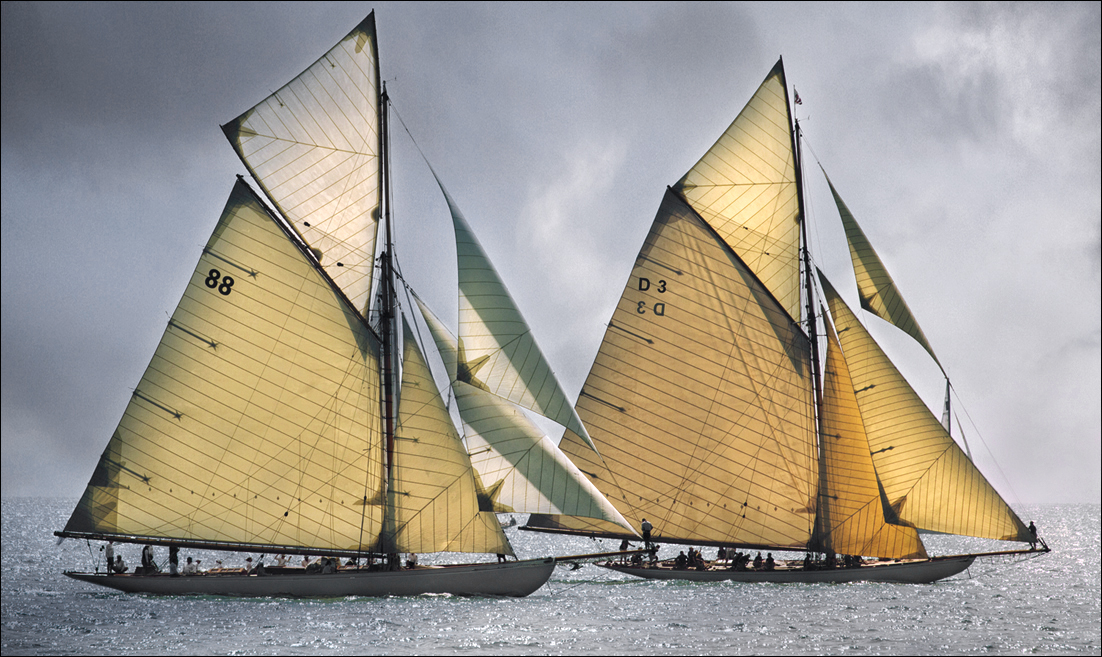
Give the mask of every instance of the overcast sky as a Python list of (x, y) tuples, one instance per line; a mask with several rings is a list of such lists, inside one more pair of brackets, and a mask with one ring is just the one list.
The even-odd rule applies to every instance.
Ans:
[[(2, 8), (2, 495), (79, 496), (149, 360), (242, 166), (219, 128), (311, 64), (372, 10), (376, 11), (382, 72), (398, 111), (496, 263), (570, 395), (578, 393), (666, 186), (675, 183), (721, 134), (780, 56), (804, 103), (794, 109), (808, 137), (808, 206), (817, 261), (853, 303), (852, 274), (836, 212), (815, 165), (817, 157), (884, 260), (960, 394), (960, 412), (977, 462), (1010, 503), (1099, 502), (1102, 431), (1100, 127), (1100, 5), (770, 4), (457, 5), (411, 4), (3, 4)], [(455, 313), (455, 255), (447, 210), (407, 138), (396, 129), (396, 207), (403, 270), (414, 286), (448, 318)], [(865, 316), (929, 404), (939, 408), (943, 381), (912, 344)]]

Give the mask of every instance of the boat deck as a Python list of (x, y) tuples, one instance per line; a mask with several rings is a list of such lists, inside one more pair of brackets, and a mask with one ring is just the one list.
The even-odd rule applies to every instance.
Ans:
[(855, 567), (815, 568), (805, 570), (803, 561), (777, 561), (774, 570), (732, 569), (730, 562), (706, 562), (704, 569), (677, 569), (672, 560), (650, 564), (636, 565), (613, 562), (598, 563), (601, 567), (642, 578), (651, 579), (681, 580), (706, 582), (711, 581), (794, 583), (876, 581), (910, 583), (928, 583), (960, 573), (971, 565), (977, 555), (959, 555), (961, 556), (905, 560), (869, 561)]

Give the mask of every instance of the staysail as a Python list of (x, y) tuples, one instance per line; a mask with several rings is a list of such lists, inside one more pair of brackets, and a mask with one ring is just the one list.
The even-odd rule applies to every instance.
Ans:
[[(616, 524), (630, 532), (634, 531), (627, 522), (554, 443), (535, 426), (516, 406), (505, 400), (454, 378), (454, 368), (449, 370), (472, 464), (486, 489), (487, 502), (498, 512), (551, 513), (594, 518)], [(456, 361), (456, 341), (440, 320), (421, 300), (416, 299), (445, 364)]]
[(726, 242), (779, 301), (791, 318), (800, 319), (799, 212), (796, 162), (783, 64), (779, 60), (750, 100), (726, 131), (704, 156), (673, 188)]
[(254, 546), (262, 551), (302, 549), (341, 552), (369, 549), (382, 529), (378, 342), (357, 313), (243, 181), (238, 181), (155, 353), (64, 531), (70, 535), (181, 540), (199, 545)]
[(553, 420), (581, 436), (592, 449), (596, 448), (536, 342), (530, 329), (505, 286), (458, 207), (437, 177), (441, 190), (449, 206), (456, 238), (458, 266), (460, 315), (459, 319), (458, 380), (501, 397)]
[(406, 330), (401, 397), (395, 441), (394, 473), (389, 495), (391, 512), (387, 520), (388, 527), (392, 526), (393, 545), (384, 538), (382, 552), (466, 552), (514, 554), (494, 512), (479, 510), (479, 487), (466, 450), (457, 433), (423, 356), (410, 331)]
[[(578, 410), (605, 460), (600, 460), (568, 431), (559, 445), (635, 527), (644, 517), (654, 524), (656, 540), (686, 543), (804, 548), (812, 533), (817, 485), (816, 450), (812, 414), (808, 339), (735, 253), (675, 191), (669, 189), (640, 252), (579, 399)], [(528, 525), (580, 532), (592, 531), (595, 524), (578, 518), (534, 516)]]
[(823, 382), (821, 453), (822, 480), (817, 535), (811, 543), (823, 552), (850, 555), (861, 555), (893, 559), (928, 557), (916, 530), (912, 527), (889, 524), (884, 513), (885, 506), (849, 371), (832, 327), (826, 321), (828, 342)]
[(1026, 527), (953, 440), (853, 314), (821, 272), (820, 279), (834, 320), (866, 431), (875, 467), (891, 508), (899, 519), (920, 529), (1004, 540), (1028, 541), (1030, 536)]
[(824, 171), (831, 192), (842, 220), (857, 281), (861, 307), (895, 326), (909, 335), (923, 347), (940, 367), (937, 357), (890, 275), (859, 225)]
[(315, 253), (324, 268), (360, 312), (365, 313), (372, 282), (381, 188), (379, 93), (379, 69), (374, 16), (373, 12), (326, 54), (288, 84), (223, 127), (223, 131), (264, 192)]

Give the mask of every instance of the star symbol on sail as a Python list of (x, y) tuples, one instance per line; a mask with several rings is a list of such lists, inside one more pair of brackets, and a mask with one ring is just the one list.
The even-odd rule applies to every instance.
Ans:
[(492, 392), (488, 386), (482, 381), (476, 377), (476, 373), (487, 364), (491, 355), (485, 355), (472, 362), (468, 361), (465, 354), (465, 349), (460, 342), (456, 376), (457, 380), (491, 393)]

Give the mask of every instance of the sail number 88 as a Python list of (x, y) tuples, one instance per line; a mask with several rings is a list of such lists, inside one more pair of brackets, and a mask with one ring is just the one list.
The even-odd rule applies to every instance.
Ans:
[(205, 281), (207, 287), (213, 289), (217, 288), (218, 292), (225, 296), (230, 294), (234, 281), (232, 277), (227, 275), (222, 277), (220, 272), (216, 269), (211, 269)]

